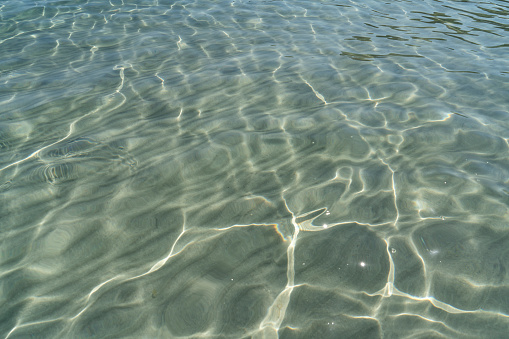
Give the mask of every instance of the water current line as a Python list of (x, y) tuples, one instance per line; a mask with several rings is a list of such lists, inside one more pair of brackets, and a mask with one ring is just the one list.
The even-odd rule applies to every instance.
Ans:
[[(292, 224), (294, 227), (294, 233), (287, 249), (287, 284), (285, 288), (276, 298), (273, 303), (269, 308), (265, 317), (260, 324), (258, 333), (265, 339), (267, 335), (270, 338), (278, 338), (277, 333), (286, 314), (286, 311), (290, 300), (291, 294), (295, 286), (294, 284), (295, 272), (295, 247), (299, 231), (299, 226), (297, 222), (297, 218), (294, 213), (290, 209), (286, 201), (283, 197), (287, 210), (292, 214)], [(269, 333), (265, 332), (267, 328), (270, 332)], [(271, 328), (274, 332), (270, 331)]]
[(328, 103), (325, 99), (323, 95), (314, 89), (314, 87), (305, 79), (300, 75), (299, 75), (302, 80), (309, 86), (317, 98), (321, 100), (325, 105), (328, 105)]
[(124, 71), (125, 67), (116, 65), (113, 69), (116, 70), (120, 69), (120, 74), (121, 82), (115, 92), (111, 94), (106, 96), (106, 103), (72, 121), (69, 125), (69, 131), (65, 136), (54, 142), (38, 149), (26, 157), (0, 168), (0, 172), (1, 172), (9, 168), (22, 163), (26, 161), (39, 155), (42, 151), (46, 149), (70, 138), (75, 130), (75, 125), (79, 122), (85, 118), (98, 112), (102, 110), (110, 104), (112, 100), (112, 96), (116, 94), (120, 94), (122, 96), (122, 100), (115, 106), (106, 110), (108, 111), (112, 111), (120, 107), (125, 103), (127, 99), (124, 94), (120, 92), (122, 90), (124, 82)]

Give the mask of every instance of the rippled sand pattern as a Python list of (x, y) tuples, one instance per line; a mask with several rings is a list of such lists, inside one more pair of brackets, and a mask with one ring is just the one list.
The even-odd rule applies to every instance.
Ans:
[(6, 1), (0, 3), (0, 336), (10, 338), (360, 338), (506, 338), (509, 325), (509, 85), (508, 2), (404, 1), (95, 1)]

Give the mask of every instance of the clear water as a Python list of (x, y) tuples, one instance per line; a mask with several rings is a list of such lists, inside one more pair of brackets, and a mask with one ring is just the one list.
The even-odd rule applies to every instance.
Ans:
[(475, 1), (239, 1), (54, 1), (2, 0), (0, 10), (0, 335), (7, 338), (200, 338), (505, 338), (509, 323), (509, 0)]

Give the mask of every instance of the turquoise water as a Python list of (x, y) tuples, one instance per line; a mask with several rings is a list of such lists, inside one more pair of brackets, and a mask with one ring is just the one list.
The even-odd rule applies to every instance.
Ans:
[(509, 322), (509, 1), (238, 1), (27, 1), (3, 0), (0, 9), (0, 336), (11, 338), (507, 338)]

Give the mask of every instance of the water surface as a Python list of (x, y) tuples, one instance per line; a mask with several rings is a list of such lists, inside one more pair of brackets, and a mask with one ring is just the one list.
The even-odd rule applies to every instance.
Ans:
[(509, 324), (509, 122), (508, 1), (222, 1), (5, 1), (0, 3), (0, 333), (7, 338), (103, 338), (107, 337), (184, 338), (505, 338)]

